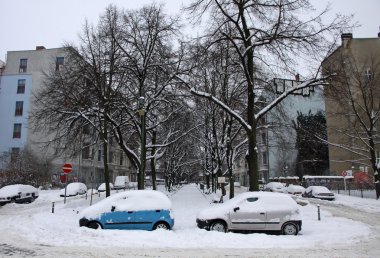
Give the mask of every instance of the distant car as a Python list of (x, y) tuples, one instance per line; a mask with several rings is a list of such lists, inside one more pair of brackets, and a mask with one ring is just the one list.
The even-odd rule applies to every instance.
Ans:
[[(100, 192), (102, 192), (106, 191), (106, 183), (102, 183), (98, 188), (99, 193)], [(110, 190), (112, 190), (114, 188), (112, 183), (109, 183)]]
[(171, 210), (172, 203), (167, 196), (161, 192), (153, 190), (132, 190), (114, 194), (99, 202), (85, 209), (81, 213), (81, 218), (78, 225), (96, 229), (140, 229), (145, 230), (166, 229), (168, 230), (173, 228), (174, 220)]
[[(78, 182), (72, 182), (74, 183), (69, 183), (66, 187), (66, 196), (73, 196), (86, 194), (87, 190), (86, 184)], [(61, 189), (60, 194), (61, 197), (64, 197), (65, 195), (65, 189)]]
[(245, 192), (223, 203), (215, 205), (199, 212), (196, 220), (198, 227), (207, 230), (225, 232), (230, 231), (263, 231), (261, 232), (274, 231), (287, 235), (297, 235), (302, 226), (302, 222), (298, 205), (289, 195), (279, 193), (259, 192)]
[(284, 185), (282, 183), (278, 182), (269, 182), (269, 183), (265, 185), (264, 190), (264, 191), (277, 192), (282, 192), (280, 193), (284, 192)]
[(327, 187), (323, 186), (309, 186), (305, 191), (303, 195), (305, 197), (313, 198), (317, 198), (325, 200), (335, 200), (335, 196)]
[(30, 185), (18, 184), (14, 184), (16, 185), (7, 185), (0, 189), (0, 206), (2, 206), (8, 203), (14, 202), (17, 203), (30, 203), (34, 201), (35, 199), (39, 197), (38, 189)]
[(116, 190), (125, 189), (128, 185), (129, 181), (129, 177), (127, 176), (118, 176), (115, 178), (114, 189)]
[(287, 187), (286, 187), (285, 191), (286, 193), (298, 196), (302, 196), (304, 194), (305, 190), (305, 188), (304, 187), (300, 185), (295, 185), (291, 184)]

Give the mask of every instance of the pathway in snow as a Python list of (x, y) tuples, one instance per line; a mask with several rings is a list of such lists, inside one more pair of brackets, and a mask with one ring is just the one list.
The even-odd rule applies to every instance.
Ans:
[(190, 185), (185, 185), (174, 194), (170, 198), (173, 204), (173, 209), (175, 217), (175, 224), (174, 229), (177, 230), (183, 229), (192, 228), (196, 227), (196, 214), (202, 209), (209, 206), (210, 201), (204, 196), (194, 184), (188, 184)]

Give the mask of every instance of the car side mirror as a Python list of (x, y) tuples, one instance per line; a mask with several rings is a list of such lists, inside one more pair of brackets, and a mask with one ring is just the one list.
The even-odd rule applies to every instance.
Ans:
[(114, 212), (116, 208), (117, 207), (113, 206), (111, 208), (111, 212)]
[(232, 210), (235, 212), (241, 209), (238, 207), (236, 207)]

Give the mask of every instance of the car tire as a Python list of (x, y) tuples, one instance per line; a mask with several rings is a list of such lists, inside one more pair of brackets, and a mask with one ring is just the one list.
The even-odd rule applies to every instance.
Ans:
[(170, 228), (168, 224), (164, 222), (158, 222), (153, 226), (153, 230), (159, 229), (170, 230)]
[(101, 229), (103, 228), (101, 224), (98, 222), (95, 221), (88, 223), (87, 227), (93, 229)]
[(225, 232), (223, 233), (227, 232), (227, 228), (226, 223), (220, 220), (216, 221), (215, 221), (211, 223), (210, 227), (210, 231)]
[(299, 230), (298, 231), (298, 226), (294, 223), (290, 222), (285, 223), (282, 227), (282, 234), (285, 235), (297, 235)]

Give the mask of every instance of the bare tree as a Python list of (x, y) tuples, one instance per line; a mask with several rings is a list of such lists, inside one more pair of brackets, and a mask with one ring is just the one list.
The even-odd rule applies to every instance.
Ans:
[(238, 62), (241, 68), (241, 73), (244, 77), (244, 83), (246, 91), (246, 97), (247, 111), (244, 118), (215, 96), (211, 94), (198, 89), (195, 85), (190, 85), (192, 93), (200, 97), (208, 98), (236, 119), (245, 130), (248, 142), (248, 162), (250, 186), (249, 191), (259, 190), (258, 181), (259, 177), (258, 170), (258, 160), (256, 148), (256, 135), (257, 121), (290, 94), (300, 89), (321, 83), (324, 78), (318, 76), (318, 72), (303, 81), (296, 86), (288, 89), (267, 105), (258, 110), (256, 103), (262, 92), (258, 75), (258, 68), (265, 65), (274, 73), (275, 67), (282, 68), (285, 72), (295, 75), (296, 71), (292, 69), (300, 56), (312, 56), (316, 58), (331, 49), (326, 39), (329, 33), (338, 31), (347, 24), (347, 20), (338, 17), (328, 24), (323, 24), (321, 20), (327, 13), (327, 9), (307, 20), (299, 19), (299, 13), (306, 12), (312, 8), (308, 1), (294, 0), (267, 1), (257, 0), (253, 1), (243, 0), (239, 1), (233, 0), (199, 0), (193, 2), (188, 9), (192, 14), (202, 16), (207, 10), (210, 17), (210, 32), (206, 35), (208, 44), (223, 41), (230, 42), (239, 58)]

